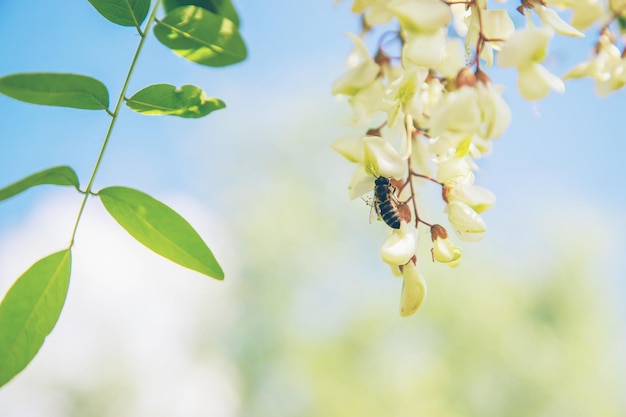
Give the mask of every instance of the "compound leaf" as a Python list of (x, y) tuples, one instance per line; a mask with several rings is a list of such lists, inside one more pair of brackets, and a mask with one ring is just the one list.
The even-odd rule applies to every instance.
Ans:
[(201, 7), (191, 6), (185, 6), (174, 9), (159, 22), (154, 29), (155, 35), (160, 42), (184, 58), (202, 65), (218, 67), (234, 64), (245, 59), (247, 55), (247, 49), (233, 21), (213, 13)]
[(79, 187), (79, 180), (77, 175), (71, 167), (67, 166), (59, 166), (47, 169), (31, 175), (1, 189), (0, 190), (0, 201), (10, 198), (34, 186), (48, 184), (66, 186), (74, 186), (78, 191)]
[(0, 78), (0, 93), (18, 100), (34, 104), (57, 106), (91, 110), (107, 110), (109, 103), (109, 95), (106, 86), (98, 80), (84, 75), (57, 73), (17, 73)]
[(69, 284), (71, 265), (71, 251), (67, 249), (48, 256), (36, 262), (21, 276), (17, 280), (9, 290), (0, 305), (0, 386), (5, 384), (26, 367), (36, 354), (54, 327), (59, 317), (65, 301)]
[(143, 192), (129, 188), (117, 186), (103, 188), (98, 194), (105, 208), (114, 219), (133, 237), (151, 250), (180, 265), (217, 279), (223, 279), (224, 273), (210, 250), (200, 236), (187, 221), (171, 208)]
[(185, 85), (178, 89), (175, 86), (167, 84), (158, 84), (149, 86), (134, 94), (131, 98), (126, 101), (127, 106), (137, 112), (148, 115), (171, 115), (186, 118), (201, 118), (216, 110), (224, 108), (225, 106), (224, 102), (216, 98), (207, 98), (203, 90), (198, 87), (191, 85)]
[(190, 5), (201, 7), (211, 12), (224, 17), (230, 20), (238, 27), (240, 27), (240, 20), (231, 0), (163, 0), (163, 6), (167, 13), (178, 7)]

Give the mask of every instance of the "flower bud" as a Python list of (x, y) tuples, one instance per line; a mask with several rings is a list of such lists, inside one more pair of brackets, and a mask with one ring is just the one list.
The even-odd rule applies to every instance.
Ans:
[(476, 75), (472, 71), (469, 67), (463, 67), (458, 73), (456, 77), (456, 88), (460, 88), (464, 86), (474, 87), (476, 85), (477, 79)]
[(431, 227), (431, 238), (434, 245), (431, 251), (434, 261), (445, 263), (452, 267), (456, 267), (460, 264), (461, 250), (458, 246), (453, 245), (448, 238), (448, 234), (445, 228), (438, 224), (436, 224)]

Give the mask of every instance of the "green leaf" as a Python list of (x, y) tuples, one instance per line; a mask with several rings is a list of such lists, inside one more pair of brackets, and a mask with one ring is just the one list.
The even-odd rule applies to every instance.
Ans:
[(137, 112), (148, 115), (170, 115), (188, 118), (200, 118), (205, 116), (213, 111), (221, 109), (225, 107), (224, 102), (216, 98), (207, 98), (203, 90), (198, 87), (191, 85), (185, 85), (178, 89), (175, 86), (167, 84), (159, 84), (149, 86), (134, 94), (131, 98), (126, 101), (127, 106)]
[(96, 79), (82, 75), (57, 73), (21, 73), (0, 77), (0, 93), (24, 102), (35, 104), (57, 106), (93, 110), (107, 110), (109, 103), (109, 95), (106, 86)]
[(191, 6), (186, 6), (175, 9), (158, 22), (154, 29), (155, 35), (159, 41), (179, 55), (187, 59), (202, 65), (219, 67), (233, 64), (244, 60), (247, 55), (246, 47), (239, 33), (236, 25), (230, 20), (199, 7)]
[(79, 180), (77, 175), (71, 167), (67, 166), (59, 166), (47, 169), (31, 175), (10, 185), (0, 189), (0, 202), (14, 196), (34, 186), (48, 184), (66, 186), (74, 186), (78, 191), (79, 187)]
[(183, 6), (192, 5), (201, 7), (213, 13), (224, 17), (230, 20), (238, 27), (240, 27), (240, 20), (236, 10), (230, 0), (163, 0), (163, 6), (167, 14), (174, 9)]
[(89, 0), (93, 7), (105, 18), (112, 22), (122, 26), (134, 26), (139, 28), (141, 24), (147, 15), (150, 5), (150, 0)]
[(618, 23), (620, 30), (621, 33), (624, 34), (626, 33), (626, 16), (620, 15), (617, 18)]
[(71, 265), (71, 251), (67, 249), (43, 258), (31, 266), (13, 285), (9, 290), (0, 305), (0, 386), (5, 384), (26, 367), (39, 350), (48, 334), (52, 331), (59, 317), (65, 301), (69, 284)]
[(123, 187), (116, 186), (104, 188), (98, 193), (105, 208), (114, 219), (132, 236), (141, 243), (153, 251), (178, 264), (206, 275), (220, 280), (224, 278), (224, 273), (210, 250), (199, 235), (188, 222), (173, 210), (161, 202), (142, 192), (134, 189)]

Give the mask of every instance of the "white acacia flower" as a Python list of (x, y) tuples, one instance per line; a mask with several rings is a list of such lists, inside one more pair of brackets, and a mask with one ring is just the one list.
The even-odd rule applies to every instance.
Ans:
[(450, 203), (454, 201), (460, 201), (466, 204), (477, 213), (479, 214), (490, 208), (495, 204), (496, 198), (492, 192), (485, 188), (474, 185), (474, 176), (473, 172), (469, 172), (465, 177), (457, 177), (445, 184), (443, 194), (446, 202)]
[(405, 317), (412, 315), (419, 309), (423, 302), (427, 293), (427, 286), (425, 280), (413, 262), (410, 262), (402, 268), (403, 282), (400, 305), (400, 316)]
[(604, 96), (623, 87), (626, 83), (626, 58), (622, 58), (619, 50), (611, 41), (608, 36), (602, 35), (599, 40), (597, 48), (597, 52), (591, 60), (578, 64), (565, 75), (562, 79), (578, 78), (586, 76), (594, 78), (596, 82), (595, 87), (597, 94)]
[(407, 166), (401, 155), (391, 144), (381, 137), (373, 136), (368, 136), (363, 139), (364, 147), (364, 166), (367, 173), (375, 177), (384, 177), (401, 178), (406, 175)]
[(486, 231), (486, 226), (483, 220), (477, 212), (464, 202), (457, 200), (455, 200), (447, 204), (445, 211), (447, 212), (449, 222), (451, 223), (460, 239), (466, 241), (477, 241), (483, 238)]
[(381, 249), (381, 256), (384, 262), (390, 265), (403, 265), (410, 261), (412, 257), (416, 254), (418, 238), (418, 232), (416, 228), (406, 223), (402, 223), (400, 229), (394, 229), (392, 234), (387, 239)]
[(381, 70), (380, 66), (372, 59), (362, 39), (353, 34), (348, 33), (346, 34), (355, 44), (355, 49), (354, 53), (357, 58), (358, 63), (333, 83), (332, 90), (333, 95), (342, 94), (352, 96), (356, 94), (361, 90), (365, 88), (376, 80)]
[(551, 89), (560, 92), (564, 92), (564, 85), (562, 80), (549, 72), (545, 67), (540, 64), (546, 56), (548, 43), (553, 34), (549, 29), (529, 27), (516, 32), (508, 41), (504, 43), (498, 57), (498, 65), (502, 67), (516, 67), (518, 71), (518, 87), (522, 96), (529, 100), (537, 100), (546, 96)]

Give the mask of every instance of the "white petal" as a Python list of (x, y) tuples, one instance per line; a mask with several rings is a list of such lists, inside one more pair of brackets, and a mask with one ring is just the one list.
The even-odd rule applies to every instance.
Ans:
[(604, 7), (598, 0), (577, 0), (570, 6), (573, 10), (572, 25), (578, 29), (585, 30), (603, 16), (604, 12)]
[(451, 19), (449, 6), (438, 0), (392, 0), (387, 6), (399, 19), (404, 29), (413, 32), (433, 32), (447, 26)]
[(433, 252), (432, 252), (434, 260), (441, 263), (445, 263), (452, 267), (456, 267), (460, 264), (461, 252), (462, 254), (461, 248), (453, 244), (450, 240), (446, 238), (447, 239), (436, 239), (433, 243)]
[(466, 62), (465, 49), (461, 40), (461, 39), (456, 38), (454, 39), (447, 39), (446, 41), (443, 58), (440, 63), (436, 66), (436, 70), (444, 76), (449, 78), (455, 77), (460, 70), (464, 67)]
[(480, 215), (465, 203), (460, 201), (453, 201), (447, 205), (446, 209), (450, 223), (452, 224), (459, 238), (465, 241), (477, 241), (483, 238), (486, 231), (486, 226)]
[(427, 293), (427, 288), (426, 283), (423, 277), (419, 272), (414, 264), (411, 261), (409, 264), (405, 265), (402, 272), (404, 278), (401, 296), (400, 309), (400, 315), (404, 317), (410, 316), (418, 310), (422, 304)]
[(452, 14), (452, 24), (456, 32), (460, 37), (464, 37), (467, 35), (468, 29), (467, 21), (469, 16), (470, 11), (468, 11), (465, 4), (455, 3), (450, 5), (450, 10)]
[[(371, 60), (371, 56), (368, 49), (363, 40), (363, 39), (356, 35), (348, 32), (344, 34), (354, 42), (354, 46), (355, 48), (353, 53), (362, 61)], [(357, 62), (357, 64), (361, 62)]]
[(544, 97), (552, 90), (562, 93), (566, 89), (562, 79), (551, 73), (541, 64), (532, 64), (519, 68), (518, 79), (518, 87), (522, 97), (528, 100), (538, 100)]
[(393, 231), (384, 244), (381, 249), (381, 256), (384, 262), (391, 265), (404, 265), (415, 255), (417, 244), (417, 230), (412, 226), (404, 223), (400, 229)]
[(579, 78), (587, 76), (593, 77), (595, 75), (595, 71), (596, 66), (589, 62), (584, 62), (579, 64), (574, 67), (567, 73), (562, 77), (564, 80), (569, 79), (575, 78)]
[(437, 164), (437, 180), (445, 184), (449, 182), (459, 178), (464, 178), (471, 171), (471, 167), (465, 158), (451, 158), (447, 160)]
[(371, 27), (371, 26), (375, 26), (387, 24), (392, 20), (394, 16), (392, 12), (386, 7), (386, 4), (383, 4), (377, 7), (373, 7), (366, 13), (365, 18), (366, 24)]
[(446, 42), (446, 29), (434, 32), (413, 34), (408, 35), (402, 52), (403, 62), (423, 67), (434, 67), (443, 59)]
[(477, 90), (471, 87), (465, 86), (457, 90), (444, 96), (438, 105), (433, 109), (431, 119), (431, 136), (438, 136), (447, 131), (474, 133), (479, 133), (481, 130), (481, 119), (480, 110), (478, 104), (478, 95)]
[(510, 38), (515, 32), (515, 28), (513, 22), (510, 17), (508, 12), (505, 10), (483, 10), (481, 13), (481, 17), (483, 29), (483, 34), (489, 39), (498, 39), (504, 41)]
[(551, 31), (541, 28), (529, 27), (518, 31), (507, 41), (503, 44), (500, 52), (497, 58), (498, 65), (502, 67), (516, 67), (525, 66), (534, 62), (541, 62), (546, 55), (548, 43), (552, 35)]
[(332, 94), (335, 95), (339, 94), (354, 95), (374, 81), (377, 77), (380, 71), (380, 66), (373, 61), (369, 60), (364, 62), (348, 71), (333, 83), (332, 88)]
[(370, 117), (379, 111), (384, 110), (389, 104), (385, 99), (385, 89), (380, 79), (376, 79), (373, 83), (362, 89), (348, 100), (353, 109), (352, 122), (356, 124), (368, 124)]
[(352, 200), (360, 197), (365, 194), (373, 191), (374, 187), (374, 183), (375, 179), (371, 176), (366, 173), (364, 167), (360, 164), (355, 171), (349, 186), (349, 198)]
[(364, 164), (366, 172), (375, 177), (384, 177), (401, 178), (405, 176), (407, 167), (405, 162), (402, 157), (394, 147), (382, 138), (373, 136), (364, 138)]
[(495, 195), (489, 189), (474, 185), (461, 185), (459, 186), (449, 188), (448, 197), (448, 201), (451, 202), (457, 200), (466, 204), (479, 214), (492, 207), (496, 201)]
[(539, 16), (543, 24), (551, 27), (558, 33), (566, 36), (579, 37), (584, 37), (584, 34), (573, 27), (567, 23), (563, 20), (561, 18), (555, 10), (546, 7), (541, 5), (537, 5), (534, 9)]
[(485, 127), (484, 138), (496, 138), (501, 136), (509, 126), (512, 118), (512, 114), (508, 105), (496, 87), (492, 85), (479, 84), (477, 87), (478, 95), (478, 100), (479, 106), (482, 112), (482, 118)]
[(331, 144), (332, 149), (339, 153), (351, 162), (363, 162), (364, 152), (363, 137), (344, 137), (336, 140)]

